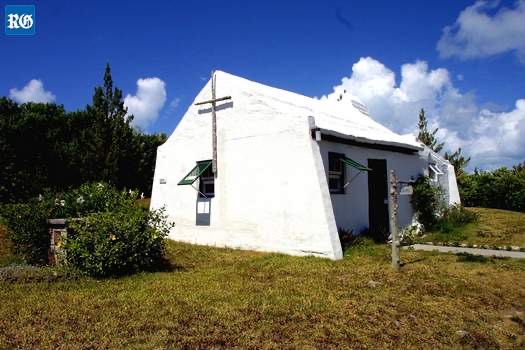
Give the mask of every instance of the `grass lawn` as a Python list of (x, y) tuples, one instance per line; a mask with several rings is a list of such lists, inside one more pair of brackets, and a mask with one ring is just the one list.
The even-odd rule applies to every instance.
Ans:
[(391, 272), (388, 246), (366, 244), (349, 248), (343, 261), (335, 261), (196, 246), (168, 241), (168, 255), (175, 267), (169, 272), (145, 273), (118, 279), (97, 280), (86, 278), (53, 282), (0, 284), (0, 348), (67, 348), (78, 349), (111, 348), (253, 348), (492, 348), (516, 349), (525, 347), (525, 262), (516, 260), (476, 259), (426, 252), (402, 251), (402, 259), (405, 264), (401, 273)]
[(475, 222), (447, 233), (439, 232), (431, 232), (422, 237), (419, 241), (426, 242), (430, 241), (435, 242), (446, 242), (453, 241), (462, 243), (493, 246), (503, 246), (510, 245), (514, 246), (525, 247), (525, 213), (494, 209), (482, 208), (469, 208), (468, 210), (476, 211), (479, 215), (479, 220)]

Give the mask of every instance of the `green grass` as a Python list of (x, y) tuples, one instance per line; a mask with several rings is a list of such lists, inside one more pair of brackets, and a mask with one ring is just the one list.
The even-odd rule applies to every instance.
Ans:
[(479, 219), (477, 222), (468, 224), (463, 227), (454, 229), (450, 232), (430, 232), (418, 241), (426, 242), (430, 241), (437, 242), (458, 242), (460, 243), (493, 246), (504, 246), (508, 245), (525, 247), (525, 213), (515, 212), (497, 209), (481, 208), (467, 208), (479, 214)]
[(115, 348), (153, 349), (158, 348), (364, 348), (524, 348), (525, 262), (490, 259), (479, 261), (426, 252), (402, 251), (402, 273), (393, 272), (389, 266), (389, 247), (365, 242), (346, 251), (345, 260), (337, 261), (196, 246), (168, 241), (168, 256), (174, 266), (173, 271), (141, 274), (118, 279), (98, 280), (86, 278), (53, 282), (0, 284), (0, 348), (72, 348), (76, 349)]

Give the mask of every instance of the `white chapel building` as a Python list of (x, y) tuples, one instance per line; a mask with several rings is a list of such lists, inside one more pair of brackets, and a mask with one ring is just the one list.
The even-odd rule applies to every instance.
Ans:
[[(367, 229), (389, 231), (388, 200), (388, 173), (393, 168), (400, 182), (409, 183), (422, 174), (429, 176), (443, 188), (446, 203), (453, 204), (460, 201), (453, 167), (450, 163), (421, 144), (412, 136), (396, 134), (372, 119), (364, 105), (354, 98), (342, 95), (340, 101), (320, 100), (253, 82), (218, 70), (215, 77), (216, 105), (216, 175), (212, 170), (213, 149), (212, 134), (212, 104), (194, 104), (212, 99), (211, 79), (197, 96), (168, 140), (158, 148), (151, 203), (152, 210), (165, 207), (170, 218), (175, 224), (169, 235), (170, 239), (198, 244), (301, 255), (312, 255), (334, 259), (343, 258), (337, 228), (359, 232)], [(413, 216), (409, 191), (398, 196), (400, 228), (412, 224)]]

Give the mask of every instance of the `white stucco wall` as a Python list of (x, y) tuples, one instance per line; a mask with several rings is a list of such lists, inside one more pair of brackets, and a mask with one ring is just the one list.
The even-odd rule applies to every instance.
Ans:
[[(169, 236), (175, 240), (201, 244), (286, 253), (297, 255), (314, 255), (338, 260), (342, 255), (321, 157), (317, 143), (311, 139), (308, 116), (288, 114), (285, 101), (272, 100), (271, 104), (248, 89), (240, 88), (217, 73), (217, 96), (232, 95), (233, 106), (217, 111), (218, 147), (218, 177), (215, 182), (215, 197), (209, 200), (198, 200), (198, 193), (189, 186), (177, 186), (178, 182), (194, 167), (196, 161), (211, 159), (211, 112), (198, 113), (207, 107), (191, 105), (167, 143), (159, 147), (151, 203), (153, 209), (166, 206), (169, 218), (176, 223)], [(198, 210), (209, 208), (210, 226), (196, 226)], [(210, 99), (210, 87), (208, 83), (194, 101)], [(160, 183), (161, 178), (165, 180), (165, 184)]]
[[(441, 189), (443, 202), (450, 206), (458, 204), (461, 204), (455, 171), (454, 167), (450, 163), (450, 162), (431, 150), (427, 147), (422, 151), (420, 152), (420, 156), (428, 162), (426, 163), (432, 163), (443, 173), (437, 176), (437, 184)], [(429, 176), (428, 167), (425, 171), (425, 175)]]
[[(406, 154), (373, 149), (324, 141), (320, 142), (321, 153), (326, 173), (328, 173), (328, 152), (334, 152), (341, 153), (350, 158), (366, 166), (368, 163), (368, 159), (386, 159), (387, 175), (393, 168), (399, 181), (407, 181), (417, 179), (418, 175), (423, 174), (428, 163), (417, 154)], [(367, 172), (362, 172), (347, 186), (344, 194), (331, 194), (334, 212), (337, 226), (346, 229), (352, 229), (355, 233), (359, 233), (364, 229), (369, 227), (368, 177)], [(399, 206), (398, 223), (401, 228), (412, 223), (413, 211), (410, 203), (411, 195), (399, 195), (398, 200)], [(349, 182), (359, 171), (347, 165), (346, 170), (346, 178)]]

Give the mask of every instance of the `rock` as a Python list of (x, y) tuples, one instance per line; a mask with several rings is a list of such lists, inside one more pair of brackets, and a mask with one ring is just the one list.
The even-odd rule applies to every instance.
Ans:
[(468, 333), (466, 331), (462, 330), (458, 330), (457, 332), (456, 330), (456, 334), (461, 338), (464, 338)]
[(369, 280), (368, 283), (369, 286), (373, 288), (375, 288), (380, 285), (380, 282), (371, 280)]

